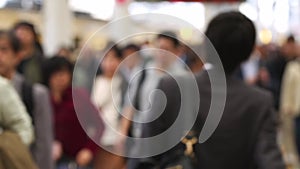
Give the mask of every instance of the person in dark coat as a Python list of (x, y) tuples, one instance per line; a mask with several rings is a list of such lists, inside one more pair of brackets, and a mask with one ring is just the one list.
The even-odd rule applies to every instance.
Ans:
[[(200, 97), (198, 114), (193, 129), (196, 133), (201, 133), (200, 138), (201, 143), (194, 145), (195, 156), (198, 162), (197, 168), (206, 169), (284, 169), (285, 167), (279, 147), (277, 143), (277, 121), (272, 102), (272, 98), (271, 94), (258, 88), (247, 85), (243, 82), (238, 80), (231, 75), (241, 62), (247, 59), (252, 51), (254, 46), (256, 33), (254, 25), (247, 17), (238, 12), (226, 12), (216, 16), (209, 24), (205, 34), (218, 53), (225, 72), (227, 90), (222, 90), (222, 85), (210, 83), (209, 73), (214, 72), (220, 73), (222, 72), (218, 65), (211, 61), (212, 67), (203, 71), (195, 76), (198, 91), (188, 91), (191, 93), (199, 92)], [(149, 123), (144, 124), (142, 137), (147, 138), (163, 133), (175, 122), (183, 102), (179, 88), (174, 78), (166, 77), (161, 80), (157, 88), (165, 94), (166, 102), (162, 102), (161, 95), (155, 95), (152, 104), (152, 117), (159, 117)], [(225, 94), (225, 99), (224, 111), (219, 104), (215, 105), (223, 112), (221, 119), (211, 136), (206, 139), (201, 134), (202, 129), (207, 127), (212, 129), (217, 119), (215, 114), (210, 114), (210, 120), (208, 120), (208, 113), (212, 105), (212, 95), (219, 97)], [(152, 151), (153, 149), (162, 150), (175, 138), (182, 138), (185, 134), (185, 127), (180, 126), (171, 135), (167, 135), (158, 143), (151, 147), (144, 145), (141, 146), (141, 152)], [(180, 149), (180, 143), (170, 150), (150, 158), (150, 159), (159, 163), (171, 156), (176, 149)], [(185, 111), (184, 119), (188, 119), (191, 115), (192, 111)], [(165, 103), (165, 108), (160, 116), (158, 109)], [(216, 89), (213, 94), (211, 87), (215, 85)], [(187, 97), (192, 103), (196, 98)], [(143, 168), (138, 165), (134, 168)], [(145, 161), (144, 157), (141, 161)], [(186, 123), (179, 123), (183, 125)]]

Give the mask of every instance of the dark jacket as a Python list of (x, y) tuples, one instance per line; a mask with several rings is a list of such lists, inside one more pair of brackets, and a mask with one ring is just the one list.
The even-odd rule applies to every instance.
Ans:
[[(201, 144), (197, 144), (195, 148), (197, 158), (200, 164), (199, 168), (204, 169), (251, 169), (255, 168), (264, 169), (283, 169), (285, 168), (279, 148), (277, 144), (277, 123), (276, 114), (273, 110), (272, 102), (272, 98), (270, 94), (256, 88), (248, 86), (242, 82), (231, 77), (227, 77), (227, 91), (225, 107), (220, 123), (211, 137), (205, 142)], [(152, 122), (144, 125), (143, 136), (148, 137), (156, 135), (166, 130), (176, 119), (181, 104), (180, 93), (177, 85), (173, 78), (163, 78), (159, 84), (158, 89), (165, 93), (167, 101), (166, 108), (160, 117)], [(203, 71), (200, 74), (196, 75), (196, 79), (199, 91), (200, 99), (200, 105), (194, 129), (201, 131), (207, 117), (211, 103), (211, 84), (207, 73)], [(154, 157), (160, 161), (164, 156), (168, 156), (168, 152)], [(158, 99), (154, 99), (152, 107), (159, 107)], [(157, 144), (157, 146), (165, 145), (163, 142), (167, 142), (169, 138), (164, 138), (161, 144)], [(222, 94), (223, 90), (217, 90), (217, 94)], [(179, 148), (176, 145), (173, 149)], [(183, 133), (183, 131), (178, 131), (178, 133)]]

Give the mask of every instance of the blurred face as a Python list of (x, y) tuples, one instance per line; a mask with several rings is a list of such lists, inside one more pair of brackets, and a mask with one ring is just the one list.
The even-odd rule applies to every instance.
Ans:
[(136, 63), (136, 59), (137, 60), (139, 59), (137, 53), (137, 51), (133, 49), (126, 49), (122, 54), (124, 59), (123, 62), (126, 66), (130, 68), (130, 69), (134, 67)]
[(294, 58), (297, 54), (296, 55), (297, 48), (295, 43), (289, 42), (285, 44), (282, 46), (282, 51), (285, 57), (287, 57), (289, 59), (293, 59), (293, 56)]
[(18, 62), (18, 58), (16, 53), (13, 50), (8, 38), (4, 37), (1, 37), (0, 40), (0, 75), (4, 76), (5, 77), (10, 78), (12, 77), (8, 77), (14, 72), (15, 66), (16, 66)]
[(67, 49), (63, 48), (58, 51), (58, 55), (61, 56), (68, 58), (71, 56), (71, 51), (70, 51)]
[(132, 55), (136, 53), (136, 50), (132, 49), (127, 49), (125, 50), (124, 50), (122, 54), (124, 58), (125, 58)]
[(22, 26), (20, 27), (15, 31), (16, 35), (20, 40), (23, 45), (32, 45), (34, 42), (35, 41), (33, 31), (32, 33), (31, 29), (25, 26)]
[(51, 75), (49, 82), (50, 89), (54, 92), (62, 93), (70, 86), (71, 82), (71, 76), (70, 72), (66, 69), (65, 70), (61, 70), (56, 72)]
[(112, 77), (117, 69), (121, 61), (116, 55), (115, 51), (112, 51), (112, 50), (108, 52), (104, 58), (102, 64), (101, 62), (101, 67), (105, 76), (110, 77)]
[(161, 65), (166, 66), (172, 62), (172, 61), (176, 59), (177, 52), (178, 52), (177, 48), (173, 42), (172, 40), (165, 38), (159, 38), (158, 41), (158, 48), (160, 49), (157, 54), (156, 57), (156, 61)]

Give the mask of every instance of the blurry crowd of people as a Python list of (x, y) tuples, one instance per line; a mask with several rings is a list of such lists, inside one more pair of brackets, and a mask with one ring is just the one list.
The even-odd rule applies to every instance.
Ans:
[(280, 142), (285, 156), (285, 160), (293, 166), (295, 165), (299, 166), (299, 160), (300, 134), (300, 127), (297, 113), (300, 110), (299, 101), (298, 102), (300, 96), (298, 87), (299, 85), (299, 70), (300, 46), (293, 35), (289, 35), (286, 39), (284, 43), (280, 45), (273, 43), (265, 45), (256, 46), (252, 54), (248, 60), (241, 64), (241, 65), (235, 73), (236, 77), (243, 80), (250, 85), (258, 86), (271, 92), (273, 96), (274, 107), (278, 113), (280, 128)]
[[(167, 74), (172, 76), (181, 75), (188, 71), (197, 74), (212, 65), (203, 62), (187, 44), (183, 44), (176, 38), (176, 34), (170, 31), (160, 33), (153, 42), (153, 47), (147, 47), (140, 44), (131, 43), (123, 46), (112, 44), (102, 51), (85, 50), (77, 60), (77, 50), (67, 47), (61, 47), (55, 56), (46, 57), (33, 24), (28, 22), (19, 22), (10, 30), (0, 31), (0, 82), (6, 85), (0, 89), (2, 91), (13, 87), (19, 97), (15, 103), (11, 102), (6, 109), (15, 108), (19, 118), (9, 123), (3, 123), (0, 115), (0, 126), (5, 132), (6, 128), (17, 132), (24, 144), (28, 145), (34, 162), (41, 169), (108, 169), (135, 168), (137, 160), (133, 158), (125, 158), (109, 151), (126, 143), (126, 137), (120, 137), (116, 134), (117, 130), (121, 135), (138, 138), (143, 136), (143, 129), (142, 124), (147, 121), (148, 115), (151, 111), (151, 93), (159, 85), (160, 79)], [(277, 111), (280, 127), (280, 145), (286, 161), (292, 164), (299, 160), (300, 145), (300, 46), (292, 35), (282, 44), (257, 45), (248, 60), (242, 63), (232, 74), (234, 78), (242, 80), (249, 85), (269, 90), (273, 95), (274, 107)], [(18, 96), (12, 91), (13, 95), (7, 92), (1, 92), (1, 109), (5, 110), (3, 100)], [(139, 151), (132, 148), (129, 152)], [(100, 64), (99, 54), (102, 59)], [(97, 144), (101, 144), (100, 148)]]

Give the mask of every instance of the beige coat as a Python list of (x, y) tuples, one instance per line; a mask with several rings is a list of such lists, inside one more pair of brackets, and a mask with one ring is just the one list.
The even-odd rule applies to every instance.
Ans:
[(33, 128), (31, 120), (24, 106), (17, 93), (12, 86), (9, 81), (0, 76), (0, 129), (3, 130), (8, 130), (17, 133), (20, 137), (23, 143), (27, 145), (29, 145), (33, 142), (34, 136), (33, 132)]
[(295, 116), (298, 116), (300, 113), (300, 61), (299, 59), (288, 63), (288, 64), (285, 71), (283, 79), (281, 92), (280, 109), (283, 114), (287, 114)]

